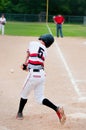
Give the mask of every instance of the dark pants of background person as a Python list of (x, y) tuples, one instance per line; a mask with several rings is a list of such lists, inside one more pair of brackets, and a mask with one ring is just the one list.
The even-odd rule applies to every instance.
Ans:
[(56, 24), (56, 34), (58, 38), (60, 34), (61, 37), (63, 37), (62, 28), (62, 24)]

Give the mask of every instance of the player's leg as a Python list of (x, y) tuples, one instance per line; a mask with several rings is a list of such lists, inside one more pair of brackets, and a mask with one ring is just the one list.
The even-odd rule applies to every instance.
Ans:
[(35, 97), (38, 103), (42, 104), (54, 110), (58, 116), (61, 123), (62, 124), (65, 122), (66, 118), (66, 116), (65, 116), (63, 108), (61, 108), (58, 106), (57, 106), (48, 99), (44, 97), (44, 87), (42, 82), (41, 84), (38, 84), (40, 85), (35, 88)]
[(63, 37), (62, 26), (61, 24), (60, 27), (60, 36)]
[(2, 25), (2, 35), (4, 35), (4, 25)]
[(19, 107), (17, 115), (17, 117), (15, 118), (19, 119), (23, 119), (23, 111), (24, 107), (27, 102), (27, 99), (25, 99), (21, 98), (20, 100)]
[(23, 89), (21, 93), (20, 104), (19, 102), (19, 107), (17, 115), (17, 119), (23, 119), (23, 112), (25, 105), (27, 102), (28, 96), (30, 92), (32, 89), (32, 87), (30, 79), (31, 78), (29, 74), (28, 75), (25, 81)]
[(44, 100), (43, 98), (42, 104), (47, 106), (55, 111), (58, 116), (59, 120), (61, 123), (62, 124), (64, 124), (66, 120), (66, 118), (63, 108), (61, 108), (58, 106), (57, 106), (50, 101), (49, 99), (45, 98)]
[(57, 23), (56, 26), (56, 36), (59, 37), (59, 27)]

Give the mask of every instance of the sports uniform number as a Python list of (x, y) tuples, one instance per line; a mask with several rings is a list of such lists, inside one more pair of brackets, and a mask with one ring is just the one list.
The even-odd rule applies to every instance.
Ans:
[(38, 57), (40, 58), (44, 57), (43, 56), (44, 49), (40, 47), (38, 51)]

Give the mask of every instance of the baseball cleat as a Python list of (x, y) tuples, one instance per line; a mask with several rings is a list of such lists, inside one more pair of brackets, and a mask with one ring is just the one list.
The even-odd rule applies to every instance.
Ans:
[(65, 123), (66, 119), (65, 112), (64, 114), (64, 109), (59, 107), (56, 113), (57, 113), (59, 120), (62, 125)]
[(22, 120), (23, 118), (23, 114), (21, 113), (17, 113), (16, 119), (17, 117), (18, 120)]

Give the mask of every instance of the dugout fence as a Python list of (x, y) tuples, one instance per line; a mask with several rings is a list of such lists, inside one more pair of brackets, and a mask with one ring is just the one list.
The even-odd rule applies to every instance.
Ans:
[[(41, 14), (12, 14), (6, 13), (5, 16), (8, 22), (9, 21), (14, 21), (29, 22), (46, 22), (46, 14), (45, 13)], [(64, 15), (65, 19), (65, 23), (80, 24), (86, 24), (86, 16), (74, 16)], [(53, 15), (48, 15), (48, 22), (53, 22)]]

